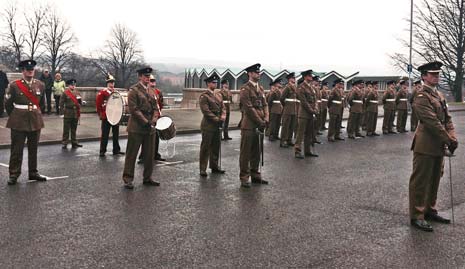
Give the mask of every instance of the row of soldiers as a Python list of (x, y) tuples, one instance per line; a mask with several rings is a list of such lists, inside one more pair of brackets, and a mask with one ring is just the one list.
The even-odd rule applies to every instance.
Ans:
[[(347, 132), (350, 139), (363, 137), (361, 130), (366, 131), (366, 136), (380, 136), (376, 131), (379, 101), (378, 82), (357, 80), (352, 83), (352, 89), (348, 93), (344, 93), (344, 84), (342, 80), (338, 79), (334, 81), (332, 90), (329, 89), (327, 81), (320, 84), (319, 76), (311, 76), (308, 80), (308, 86), (313, 97), (312, 102), (314, 106), (312, 126), (312, 143), (321, 144), (316, 135), (322, 135), (321, 131), (328, 129), (328, 141), (345, 140), (341, 135), (343, 113), (345, 107), (349, 107), (349, 116)], [(279, 78), (270, 83), (271, 89), (267, 96), (267, 101), (270, 113), (270, 125), (267, 131), (270, 141), (280, 140), (280, 146), (286, 148), (294, 145), (291, 140), (298, 135), (298, 118), (300, 118), (301, 98), (298, 97), (298, 89), (306, 80), (296, 86), (295, 73), (290, 73), (287, 77), (287, 84), (283, 87)], [(402, 80), (397, 83), (393, 81), (386, 82), (388, 87), (382, 98), (384, 111), (383, 128), (383, 134), (396, 133), (393, 128), (395, 116), (397, 111), (397, 132), (406, 132), (406, 126), (409, 104), (414, 101), (412, 97), (421, 86), (421, 82), (416, 80), (413, 92), (409, 95), (406, 81)], [(411, 131), (414, 131), (418, 123), (414, 113), (412, 113), (411, 122)], [(329, 114), (329, 129), (326, 126), (328, 112)], [(312, 150), (309, 156), (318, 156)], [(281, 128), (281, 137), (278, 135)], [(295, 155), (300, 158), (300, 154)]]

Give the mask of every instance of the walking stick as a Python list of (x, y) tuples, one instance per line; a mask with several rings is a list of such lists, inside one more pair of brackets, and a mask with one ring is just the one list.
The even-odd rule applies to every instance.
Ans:
[(453, 157), (454, 156), (448, 148), (446, 146), (445, 151), (445, 156), (449, 157), (448, 158), (449, 166), (449, 183), (450, 189), (451, 205), (452, 223), (454, 226), (455, 224), (455, 217), (454, 210), (453, 195), (453, 191), (452, 176), (451, 161), (451, 157)]
[(222, 128), (220, 125), (219, 129), (219, 133), (218, 137), (219, 141), (219, 156), (218, 163), (220, 171), (221, 169), (221, 136)]
[(259, 137), (259, 143), (258, 141), (260, 156), (260, 161), (261, 165), (259, 167), (259, 171), (261, 174), (261, 169), (264, 164), (264, 158), (263, 143), (263, 139), (264, 133), (262, 132), (257, 128), (256, 131)]

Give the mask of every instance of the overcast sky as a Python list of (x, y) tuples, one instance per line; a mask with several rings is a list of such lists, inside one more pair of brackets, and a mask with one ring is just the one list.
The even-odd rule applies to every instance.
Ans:
[[(180, 62), (194, 66), (209, 63), (214, 65), (239, 66), (261, 62), (264, 68), (279, 69), (277, 68), (301, 69), (312, 68), (318, 71), (328, 71), (335, 70), (347, 75), (360, 70), (362, 75), (391, 75), (400, 73), (393, 69), (388, 55), (398, 51), (407, 52), (400, 44), (396, 38), (408, 36), (408, 24), (405, 20), (410, 15), (410, 1), (404, 0), (270, 0), (266, 1), (240, 0), (231, 1), (215, 0), (175, 0), (163, 1), (133, 0), (82, 0), (76, 1), (57, 0), (44, 2), (53, 3), (68, 21), (79, 40), (78, 51), (86, 55), (102, 46), (108, 37), (111, 27), (116, 23), (123, 23), (137, 33), (147, 62)], [(19, 0), (20, 6), (31, 0)], [(10, 0), (0, 0), (2, 5)], [(43, 0), (36, 0), (37, 4)]]

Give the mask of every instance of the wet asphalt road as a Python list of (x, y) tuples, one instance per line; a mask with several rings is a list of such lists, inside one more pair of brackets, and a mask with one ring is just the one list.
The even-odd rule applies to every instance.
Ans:
[[(233, 141), (223, 142), (223, 166), (228, 172), (224, 175), (210, 175), (204, 180), (198, 174), (198, 158), (200, 135), (185, 135), (176, 138), (176, 155), (165, 163), (157, 163), (153, 178), (161, 182), (161, 187), (146, 187), (141, 184), (142, 166), (136, 168), (136, 188), (132, 191), (123, 190), (121, 177), (125, 157), (115, 157), (110, 154), (103, 158), (98, 157), (98, 142), (84, 143), (84, 148), (76, 150), (62, 150), (59, 145), (39, 147), (39, 172), (54, 179), (44, 183), (26, 181), (27, 167), (26, 157), (19, 184), (10, 188), (6, 185), (9, 150), (0, 150), (0, 268), (144, 268), (167, 267), (248, 267), (377, 268), (386, 267), (409, 268), (463, 268), (465, 264), (465, 195), (464, 142), (452, 163), (456, 220), (455, 226), (434, 224), (435, 233), (426, 233), (415, 230), (409, 226), (408, 207), (408, 182), (411, 170), (412, 154), (409, 150), (413, 133), (375, 137), (328, 144), (324, 136), (319, 138), (326, 143), (317, 147), (320, 158), (294, 159), (292, 149), (279, 149), (279, 142), (265, 142), (265, 166), (262, 174), (271, 184), (267, 186), (255, 186), (249, 190), (240, 189), (238, 176), (239, 132), (233, 131)], [(446, 173), (441, 183), (439, 194), (439, 208), (442, 214), (450, 216), (449, 172), (446, 165)], [(465, 112), (453, 113), (460, 141), (465, 141)], [(121, 140), (123, 150), (127, 140)]]

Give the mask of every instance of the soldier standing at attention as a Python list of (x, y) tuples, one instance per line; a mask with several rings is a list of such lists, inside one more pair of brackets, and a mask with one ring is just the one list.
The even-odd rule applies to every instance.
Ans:
[(366, 97), (369, 91), (371, 90), (372, 86), (372, 81), (365, 81), (364, 86), (363, 88), (362, 86), (363, 104), (363, 110), (361, 120), (361, 127), (363, 131), (366, 131), (367, 129), (367, 118), (368, 120), (367, 111), (367, 106)]
[(230, 113), (230, 106), (232, 103), (232, 94), (230, 90), (229, 89), (229, 84), (228, 80), (224, 79), (222, 80), (221, 81), (221, 89), (220, 93), (222, 98), (222, 101), (225, 107), (226, 113), (226, 117), (224, 121), (223, 128), (223, 140), (232, 140), (228, 133), (229, 129)]
[[(317, 139), (317, 136), (323, 134), (320, 132), (321, 118), (320, 120), (321, 104), (321, 95), (320, 90), (321, 84), (320, 86), (319, 76), (313, 76), (311, 86), (312, 84), (312, 89), (315, 94), (317, 107), (316, 113), (314, 117), (314, 122), (313, 127), (314, 131), (313, 142), (319, 144), (322, 142)], [(300, 107), (299, 105), (299, 110), (297, 111), (300, 111)]]
[(280, 146), (286, 148), (295, 144), (291, 142), (294, 134), (294, 131), (297, 125), (297, 111), (298, 101), (296, 97), (295, 75), (294, 71), (286, 76), (288, 82), (283, 91), (281, 95), (281, 102), (283, 106), (282, 118), (281, 137), (281, 141)]
[(410, 95), (410, 99), (409, 99), (411, 106), (412, 110), (411, 115), (410, 121), (411, 119), (411, 124), (410, 128), (411, 132), (414, 132), (416, 130), (418, 123), (418, 119), (414, 111), (413, 106), (413, 102), (417, 92), (421, 89), (422, 85), (421, 84), (421, 80), (418, 80), (414, 82), (414, 86)]
[(378, 113), (378, 82), (374, 81), (373, 81), (371, 87), (368, 87), (368, 90), (366, 96), (366, 102), (367, 124), (367, 136), (378, 136), (380, 135), (376, 132)]
[(383, 126), (382, 128), (383, 134), (396, 133), (393, 129), (393, 119), (395, 116), (395, 107), (396, 109), (395, 100), (396, 96), (395, 87), (395, 81), (388, 81), (387, 83), (387, 87), (388, 87), (385, 92), (382, 99), (384, 105), (384, 109)]
[[(311, 84), (312, 82), (312, 70), (308, 70), (301, 73), (304, 80), (297, 88), (297, 97), (300, 101), (300, 106), (298, 118), (298, 128), (296, 142), (294, 147), (295, 153), (295, 158), (304, 159), (305, 156), (318, 157), (313, 148), (316, 134), (314, 125), (316, 124), (315, 118), (318, 114), (319, 110), (317, 100), (317, 94)], [(304, 152), (302, 155), (302, 141), (304, 144)]]
[(69, 138), (71, 137), (71, 142), (73, 149), (83, 146), (78, 143), (76, 136), (76, 132), (78, 124), (80, 117), (80, 101), (81, 97), (79, 93), (75, 88), (76, 84), (76, 79), (71, 79), (66, 81), (67, 89), (65, 90), (60, 98), (60, 102), (59, 104), (60, 108), (60, 112), (64, 115), (63, 121), (63, 125), (62, 148), (66, 149), (69, 142)]
[(4, 105), (5, 101), (4, 98), (5, 94), (5, 90), (7, 87), (9, 83), (6, 73), (1, 70), (1, 65), (0, 67), (0, 118), (3, 117), (4, 109)]
[(360, 132), (361, 116), (363, 112), (363, 94), (361, 88), (363, 85), (363, 80), (355, 80), (352, 85), (352, 89), (348, 99), (350, 106), (350, 113), (348, 122), (348, 126), (347, 130), (349, 139), (354, 139), (357, 137), (364, 137)]
[(268, 184), (268, 181), (263, 180), (261, 173), (259, 171), (260, 153), (261, 142), (259, 132), (263, 133), (269, 121), (269, 115), (263, 87), (258, 84), (260, 77), (260, 69), (261, 65), (257, 63), (245, 69), (249, 77), (249, 81), (243, 85), (240, 91), (240, 104), (243, 116), (241, 124), (241, 133), (240, 156), (239, 160), (240, 166), (240, 175), (241, 187), (250, 188), (251, 184), (248, 177), (251, 177), (252, 184)]
[(399, 84), (400, 86), (401, 87), (396, 96), (397, 121), (396, 128), (397, 126), (397, 132), (398, 132), (402, 133), (407, 132), (406, 127), (407, 118), (408, 112), (408, 88), (405, 80), (401, 80)]
[(343, 107), (343, 102), (344, 96), (343, 92), (344, 84), (342, 80), (338, 78), (334, 81), (332, 90), (330, 93), (328, 101), (329, 113), (330, 116), (328, 134), (328, 142), (335, 142), (335, 140), (344, 140), (344, 138), (340, 136), (341, 133), (340, 128), (341, 130)]
[(6, 127), (11, 129), (11, 146), (9, 166), (9, 174), (8, 185), (15, 185), (21, 173), (24, 144), (27, 138), (29, 180), (46, 181), (46, 177), (41, 176), (38, 172), (37, 167), (37, 150), (41, 130), (44, 126), (41, 110), (44, 106), (44, 85), (41, 81), (34, 79), (36, 62), (33, 60), (26, 60), (20, 62), (18, 66), (22, 73), (23, 78), (10, 83), (6, 91), (5, 98), (5, 108), (9, 116)]
[(101, 121), (101, 132), (100, 145), (99, 156), (104, 157), (106, 152), (109, 136), (110, 130), (112, 131), (113, 151), (113, 155), (125, 155), (120, 149), (119, 140), (119, 124), (111, 125), (108, 121), (106, 115), (106, 104), (111, 94), (115, 91), (114, 87), (115, 83), (115, 79), (112, 75), (108, 75), (106, 79), (106, 83), (107, 87), (98, 92), (96, 99), (96, 107), (97, 113)]
[(153, 89), (149, 88), (150, 77), (153, 70), (149, 67), (145, 67), (137, 70), (139, 82), (131, 86), (128, 93), (128, 106), (130, 115), (127, 128), (128, 134), (127, 146), (125, 160), (123, 175), (124, 187), (128, 189), (133, 189), (135, 163), (139, 149), (142, 145), (144, 167), (143, 176), (143, 184), (147, 186), (159, 186), (160, 184), (152, 179), (155, 145), (155, 139), (156, 131), (155, 126), (157, 121), (160, 116), (156, 93)]
[(434, 228), (426, 221), (432, 221), (446, 224), (450, 224), (450, 220), (440, 216), (436, 208), (437, 196), (438, 189), (443, 167), (443, 157), (452, 155), (458, 146), (458, 142), (456, 137), (453, 123), (447, 107), (446, 101), (441, 93), (436, 89), (439, 82), (439, 75), (442, 63), (438, 62), (431, 62), (418, 67), (424, 84), (421, 90), (419, 90), (413, 102), (413, 106), (416, 114), (419, 120), (419, 124), (416, 130), (412, 145), (413, 155), (413, 168), (409, 184), (409, 204), (411, 225), (420, 230), (432, 232)]
[(280, 101), (281, 93), (281, 88), (280, 90), (281, 83), (281, 79), (279, 78), (270, 83), (271, 89), (267, 99), (267, 101), (270, 113), (270, 133), (269, 140), (272, 141), (279, 139), (279, 131), (282, 111), (283, 107)]
[(322, 131), (327, 130), (326, 124), (328, 111), (328, 100), (330, 92), (330, 91), (327, 85), (328, 85), (328, 82), (324, 82), (322, 83), (321, 96), (321, 111), (320, 115), (321, 119), (321, 123), (320, 130)]
[(226, 117), (226, 110), (223, 101), (222, 94), (215, 95), (214, 91), (217, 87), (219, 78), (216, 74), (214, 74), (204, 80), (207, 85), (207, 90), (199, 96), (199, 102), (200, 108), (203, 115), (200, 128), (201, 129), (202, 137), (199, 160), (200, 174), (203, 177), (207, 176), (206, 170), (208, 162), (210, 165), (211, 173), (217, 173), (222, 174), (226, 172), (220, 168), (218, 163), (220, 151), (220, 143), (221, 135), (220, 130)]

